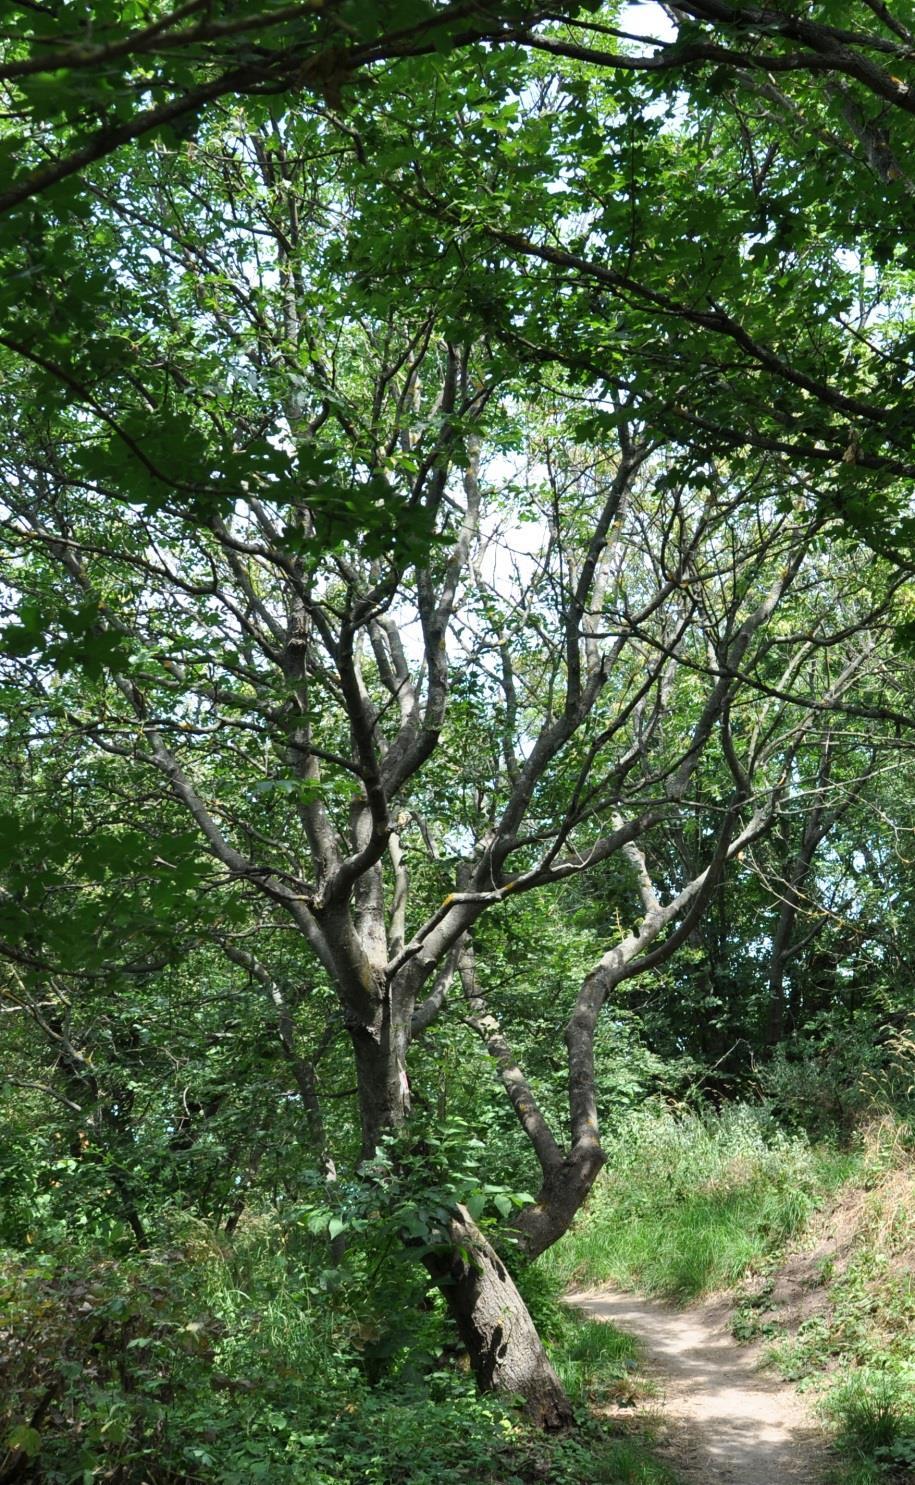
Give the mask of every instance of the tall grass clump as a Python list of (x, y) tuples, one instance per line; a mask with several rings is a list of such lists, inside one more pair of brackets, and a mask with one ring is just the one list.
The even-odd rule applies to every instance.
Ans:
[(905, 1373), (873, 1368), (862, 1368), (832, 1389), (825, 1400), (825, 1408), (836, 1428), (838, 1444), (849, 1459), (848, 1477), (854, 1479), (857, 1465), (862, 1479), (910, 1480), (915, 1477), (915, 1400), (912, 1369)]
[(543, 1261), (566, 1284), (585, 1285), (611, 1281), (682, 1299), (734, 1282), (800, 1228), (815, 1205), (818, 1192), (831, 1183), (828, 1172), (803, 1135), (786, 1135), (762, 1106), (735, 1105), (720, 1111), (691, 1112), (654, 1104), (633, 1113), (606, 1144), (608, 1164), (578, 1225)]
[(867, 1456), (891, 1449), (901, 1438), (909, 1439), (915, 1449), (915, 1402), (911, 1390), (911, 1380), (883, 1370), (862, 1369), (833, 1389), (828, 1398), (828, 1409), (836, 1421), (842, 1439)]

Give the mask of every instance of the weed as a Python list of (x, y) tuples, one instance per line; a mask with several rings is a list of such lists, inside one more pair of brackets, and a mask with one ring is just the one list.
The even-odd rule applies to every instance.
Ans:
[(777, 1333), (777, 1323), (764, 1317), (771, 1312), (774, 1281), (770, 1278), (751, 1295), (744, 1295), (733, 1315), (731, 1327), (734, 1338), (743, 1343), (747, 1343), (762, 1336), (771, 1336)]
[(915, 1406), (910, 1385), (898, 1374), (865, 1368), (852, 1375), (833, 1389), (828, 1397), (826, 1406), (836, 1423), (839, 1439), (852, 1453), (881, 1462), (906, 1461), (910, 1464), (915, 1458)]
[[(638, 1376), (632, 1341), (609, 1326), (586, 1320), (562, 1305), (555, 1281), (532, 1267), (519, 1274), (558, 1370), (579, 1409), (579, 1427), (567, 1437), (547, 1438), (529, 1426), (513, 1400), (479, 1396), (470, 1373), (455, 1362), (441, 1299), (427, 1294), (422, 1266), (400, 1268), (402, 1327), (385, 1329), (375, 1282), (367, 1280), (358, 1250), (329, 1272), (324, 1245), (264, 1217), (242, 1223), (233, 1248), (214, 1242), (202, 1224), (181, 1222), (168, 1249), (119, 1260), (86, 1251), (76, 1260), (0, 1255), (0, 1310), (9, 1354), (3, 1356), (5, 1397), (0, 1406), (0, 1469), (11, 1450), (39, 1453), (44, 1485), (70, 1485), (91, 1478), (164, 1485), (203, 1480), (211, 1485), (418, 1485), (531, 1485), (549, 1479), (553, 1485), (670, 1485), (669, 1476), (637, 1439), (619, 1438), (612, 1423), (589, 1417), (588, 1406), (613, 1396), (613, 1387)], [(56, 1389), (53, 1416), (40, 1432), (28, 1424), (48, 1383)]]

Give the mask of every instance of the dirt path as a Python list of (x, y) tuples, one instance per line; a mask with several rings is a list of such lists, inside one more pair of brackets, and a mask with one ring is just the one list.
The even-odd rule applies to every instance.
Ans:
[(714, 1301), (679, 1311), (660, 1301), (609, 1291), (571, 1295), (568, 1300), (595, 1319), (607, 1320), (638, 1339), (649, 1364), (647, 1370), (660, 1387), (662, 1418), (659, 1452), (685, 1482), (707, 1485), (820, 1485), (828, 1462), (828, 1447), (795, 1389), (760, 1369), (758, 1351), (738, 1345), (730, 1334), (728, 1306)]

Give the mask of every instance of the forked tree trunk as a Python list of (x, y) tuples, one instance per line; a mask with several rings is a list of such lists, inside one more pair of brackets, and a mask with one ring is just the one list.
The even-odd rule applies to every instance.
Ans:
[(430, 1256), (426, 1264), (439, 1285), (469, 1356), (480, 1391), (494, 1391), (519, 1396), (530, 1419), (544, 1429), (563, 1429), (573, 1422), (571, 1405), (544, 1348), (524, 1300), (500, 1258), (463, 1207), (459, 1207), (449, 1229), (453, 1247), (448, 1254)]
[[(447, 1245), (426, 1259), (426, 1265), (439, 1287), (465, 1346), (480, 1390), (520, 1396), (528, 1415), (539, 1426), (550, 1429), (566, 1428), (573, 1420), (571, 1407), (558, 1377), (549, 1360), (529, 1311), (505, 1266), (464, 1207), (458, 1206), (449, 1227)], [(383, 999), (374, 1025), (349, 1028), (355, 1056), (364, 1158), (371, 1158), (383, 1136), (400, 1128), (409, 1116), (410, 1102), (405, 1063), (409, 1026), (396, 993)]]

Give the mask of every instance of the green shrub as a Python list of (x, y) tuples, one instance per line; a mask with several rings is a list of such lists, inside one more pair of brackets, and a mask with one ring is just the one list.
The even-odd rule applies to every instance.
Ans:
[[(42, 1485), (85, 1485), (94, 1478), (122, 1485), (249, 1485), (439, 1485), (523, 1485), (548, 1478), (557, 1485), (576, 1485), (584, 1479), (609, 1485), (665, 1485), (668, 1476), (635, 1441), (615, 1439), (604, 1425), (586, 1420), (569, 1438), (547, 1439), (529, 1428), (512, 1400), (478, 1396), (436, 1292), (429, 1293), (421, 1264), (396, 1262), (381, 1284), (378, 1254), (355, 1245), (342, 1266), (328, 1267), (327, 1247), (300, 1223), (248, 1216), (231, 1243), (188, 1217), (173, 1218), (168, 1246), (118, 1258), (96, 1248), (0, 1254), (0, 1474), (16, 1450), (33, 1456)], [(581, 1320), (561, 1306), (555, 1281), (532, 1268), (520, 1275), (562, 1376), (580, 1407), (634, 1367), (632, 1343), (609, 1327)]]
[(915, 1397), (912, 1390), (913, 1377), (865, 1367), (832, 1389), (825, 1404), (836, 1425), (840, 1443), (853, 1454), (891, 1467), (915, 1464)]
[(772, 1060), (758, 1069), (758, 1083), (765, 1098), (772, 1103), (781, 1123), (817, 1138), (850, 1135), (862, 1124), (882, 1114), (909, 1120), (915, 1112), (915, 1028), (910, 1018), (898, 1026), (862, 1016), (852, 1025), (838, 1025), (826, 1014), (810, 1023), (803, 1031), (777, 1048)]

